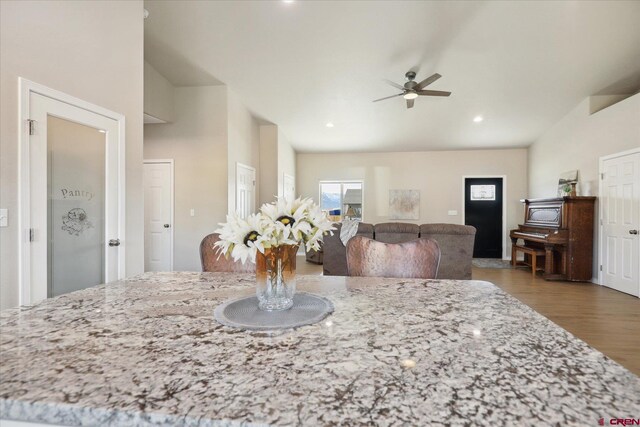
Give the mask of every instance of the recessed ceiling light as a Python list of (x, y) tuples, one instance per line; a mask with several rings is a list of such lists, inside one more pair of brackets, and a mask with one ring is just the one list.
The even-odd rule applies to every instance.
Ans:
[(284, 4), (285, 3), (292, 3), (295, 1), (293, 0), (282, 0)]
[(326, 127), (331, 128), (335, 127), (333, 126), (335, 125), (331, 122), (328, 122), (326, 125)]
[(98, 129), (98, 132), (102, 133), (106, 133), (106, 131), (102, 129)]
[(477, 123), (481, 122), (483, 121), (483, 117), (481, 116), (478, 116), (474, 117), (473, 121)]

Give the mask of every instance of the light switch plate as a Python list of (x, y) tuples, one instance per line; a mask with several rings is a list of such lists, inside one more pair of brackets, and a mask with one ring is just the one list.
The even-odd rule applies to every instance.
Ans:
[(0, 209), (0, 227), (7, 227), (8, 225), (8, 209)]
[(456, 210), (449, 210), (448, 213), (449, 216), (456, 216), (458, 215), (458, 211)]
[(191, 209), (190, 212), (190, 216), (193, 217), (195, 216), (195, 209)]

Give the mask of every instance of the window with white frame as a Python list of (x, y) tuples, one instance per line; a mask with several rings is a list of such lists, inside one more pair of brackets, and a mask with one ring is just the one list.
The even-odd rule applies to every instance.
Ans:
[(362, 220), (363, 206), (363, 181), (320, 181), (319, 186), (319, 197), (321, 209), (329, 214), (331, 220), (336, 221), (340, 221), (344, 218), (349, 218), (358, 220)]

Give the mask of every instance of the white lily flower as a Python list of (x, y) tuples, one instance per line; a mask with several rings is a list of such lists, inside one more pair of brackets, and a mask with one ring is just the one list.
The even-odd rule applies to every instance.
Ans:
[(227, 222), (222, 224), (220, 229), (215, 231), (220, 234), (220, 241), (215, 244), (224, 256), (232, 256), (236, 261), (241, 260), (244, 264), (248, 258), (254, 263), (257, 251), (264, 253), (265, 249), (285, 245), (297, 245), (303, 242), (308, 250), (318, 249), (324, 235), (334, 229), (326, 214), (309, 198), (298, 198), (292, 201), (280, 198), (276, 202), (262, 205), (259, 214), (253, 214), (245, 220), (236, 215), (227, 215)]
[(322, 211), (319, 206), (313, 205), (309, 211), (309, 222), (311, 227), (311, 231), (308, 235), (308, 239), (305, 239), (307, 251), (320, 249), (320, 243), (323, 239), (324, 235), (331, 233), (333, 236), (333, 231), (335, 228), (329, 219), (327, 213)]
[(227, 222), (219, 225), (223, 226), (215, 232), (220, 234), (220, 240), (214, 245), (220, 249), (221, 255), (227, 256), (231, 255), (235, 261), (241, 260), (243, 264), (249, 259), (254, 263), (257, 250), (264, 254), (264, 248), (265, 235), (267, 230), (263, 225), (260, 215), (256, 214), (251, 215), (245, 220), (235, 214), (227, 216)]

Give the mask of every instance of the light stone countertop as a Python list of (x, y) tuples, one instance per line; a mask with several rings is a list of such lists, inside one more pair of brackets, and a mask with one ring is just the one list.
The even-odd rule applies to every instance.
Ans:
[(62, 425), (175, 426), (306, 425), (384, 426), (471, 425), (511, 426), (538, 425), (597, 425), (599, 419), (640, 417), (640, 378), (488, 282), (423, 280), (298, 276), (298, 289), (326, 296), (335, 304), (335, 312), (319, 324), (273, 333), (240, 331), (216, 323), (212, 310), (224, 300), (254, 293), (254, 276), (219, 273), (156, 273), (63, 295), (29, 307), (0, 311), (0, 418)]

